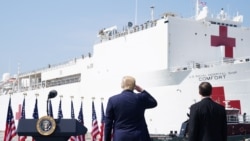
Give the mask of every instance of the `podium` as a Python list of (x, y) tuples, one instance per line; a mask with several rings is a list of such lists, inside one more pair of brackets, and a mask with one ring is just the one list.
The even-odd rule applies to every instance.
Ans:
[(39, 125), (38, 127), (37, 123), (39, 119), (20, 119), (18, 125), (17, 130), (17, 134), (20, 136), (32, 136), (35, 140), (36, 141), (68, 141), (68, 139), (72, 136), (82, 135), (86, 134), (87, 130), (87, 128), (85, 127), (79, 122), (75, 119), (54, 119), (55, 123), (55, 127), (54, 128), (53, 133), (52, 133), (48, 135), (42, 135), (37, 128), (39, 128)]

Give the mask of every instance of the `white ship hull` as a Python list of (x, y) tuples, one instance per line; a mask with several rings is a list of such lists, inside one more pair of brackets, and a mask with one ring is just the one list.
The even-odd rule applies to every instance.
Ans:
[[(72, 99), (74, 103), (74, 111), (77, 119), (81, 101), (83, 102), (83, 112), (85, 125), (91, 132), (92, 110), (91, 103), (94, 96), (95, 107), (99, 124), (101, 119), (101, 98), (104, 98), (104, 108), (109, 97), (113, 95), (121, 92), (120, 84), (121, 78), (125, 75), (133, 75), (136, 79), (138, 84), (151, 93), (158, 100), (158, 107), (146, 111), (146, 118), (150, 133), (165, 134), (171, 130), (179, 132), (181, 123), (186, 120), (190, 105), (200, 100), (198, 93), (198, 86), (201, 81), (210, 81), (214, 87), (224, 87), (224, 92), (225, 100), (234, 101), (238, 101), (238, 105), (242, 113), (250, 113), (249, 101), (250, 99), (250, 63), (248, 58), (250, 50), (250, 30), (239, 26), (237, 22), (233, 22), (226, 26), (212, 23), (209, 19), (198, 21), (188, 19), (184, 19), (173, 16), (168, 16), (159, 20), (153, 21), (145, 24), (141, 27), (130, 28), (122, 32), (116, 32), (107, 36), (101, 34), (101, 41), (94, 46), (94, 52), (92, 57), (87, 57), (77, 58), (66, 63), (18, 75), (11, 88), (2, 89), (2, 93), (0, 97), (1, 106), (0, 111), (3, 115), (7, 112), (8, 100), (10, 95), (6, 94), (11, 90), (14, 92), (11, 96), (12, 100), (12, 106), (15, 118), (19, 117), (17, 112), (21, 112), (20, 106), (23, 101), (23, 93), (27, 93), (26, 100), (26, 118), (32, 118), (36, 96), (35, 94), (39, 94), (38, 99), (39, 117), (46, 115), (46, 102), (49, 91), (53, 90), (57, 90), (59, 96), (52, 100), (54, 117), (57, 118), (58, 107), (61, 95), (63, 115), (63, 118), (71, 118), (71, 110), (70, 103)], [(221, 43), (218, 48), (213, 46), (212, 36), (220, 36), (221, 32), (227, 33), (222, 39), (235, 38), (235, 45)], [(1, 116), (0, 115), (0, 130), (5, 130), (6, 116)], [(227, 47), (231, 47), (233, 49), (228, 53)], [(74, 96), (73, 100), (70, 96)]]

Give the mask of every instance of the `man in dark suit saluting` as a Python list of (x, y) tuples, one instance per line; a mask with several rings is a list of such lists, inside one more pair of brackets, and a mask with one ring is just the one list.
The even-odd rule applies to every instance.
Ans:
[(212, 87), (210, 83), (208, 82), (202, 82), (199, 86), (199, 93), (201, 96), (201, 101), (196, 103), (191, 106), (190, 111), (190, 117), (189, 122), (188, 135), (189, 141), (227, 141), (227, 121), (225, 107), (215, 102), (210, 98), (212, 91)]
[[(120, 94), (115, 95), (109, 98), (106, 110), (105, 127), (105, 141), (111, 141), (111, 137), (115, 141), (151, 141), (147, 127), (144, 115), (146, 109), (155, 107), (157, 106), (157, 102), (147, 91), (143, 90), (140, 86), (136, 85), (135, 78), (128, 76), (123, 77), (121, 86), (123, 90)], [(134, 90), (136, 90), (140, 93), (134, 93)]]

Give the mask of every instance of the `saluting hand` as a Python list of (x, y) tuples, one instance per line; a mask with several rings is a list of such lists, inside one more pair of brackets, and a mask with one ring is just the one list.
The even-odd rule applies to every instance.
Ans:
[(135, 90), (139, 92), (142, 92), (143, 90), (140, 86), (136, 85), (135, 86)]

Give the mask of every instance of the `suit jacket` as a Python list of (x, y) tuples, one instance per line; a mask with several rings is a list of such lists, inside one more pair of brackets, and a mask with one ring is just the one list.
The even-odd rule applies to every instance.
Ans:
[(104, 132), (105, 136), (105, 141), (111, 141), (111, 138), (113, 138), (113, 141), (150, 141), (150, 138), (146, 122), (144, 117), (144, 113), (147, 108), (152, 108), (157, 106), (157, 101), (146, 91), (145, 90), (139, 94), (137, 94), (130, 90), (125, 90), (120, 94), (116, 95), (109, 98), (108, 103), (106, 109), (105, 128)]
[(215, 102), (210, 98), (204, 98), (199, 102), (192, 105), (190, 109), (190, 115), (188, 133), (189, 141), (227, 141), (227, 121), (225, 107)]

